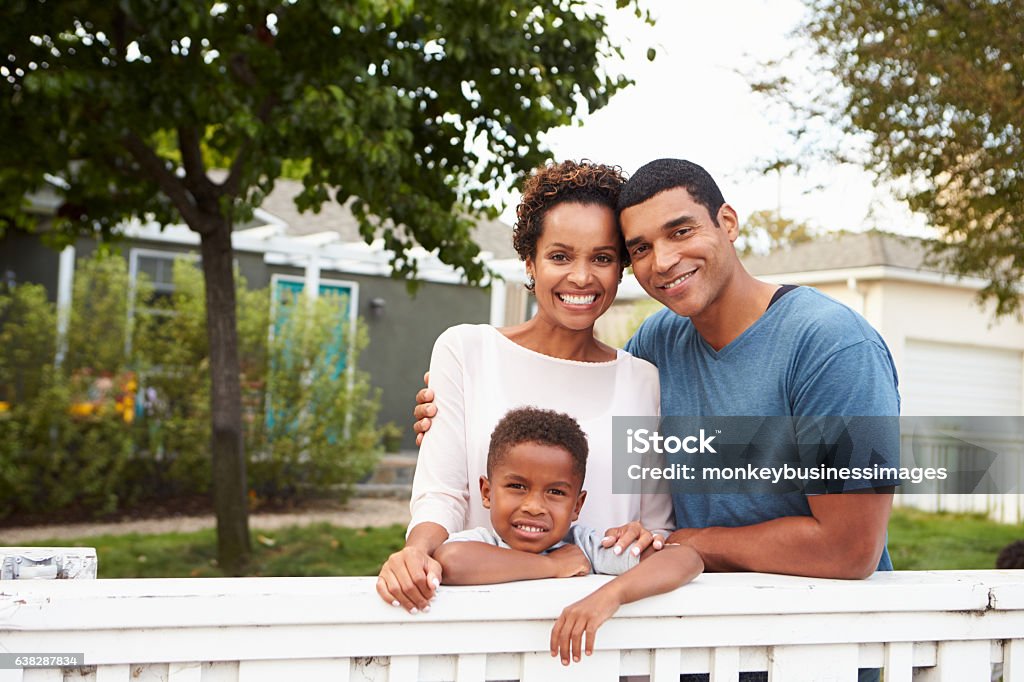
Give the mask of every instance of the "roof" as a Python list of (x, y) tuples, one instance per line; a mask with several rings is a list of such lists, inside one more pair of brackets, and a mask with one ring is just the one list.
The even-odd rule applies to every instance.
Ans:
[[(362, 242), (358, 222), (348, 207), (331, 200), (323, 203), (318, 212), (311, 211), (299, 212), (294, 199), (304, 189), (301, 181), (287, 179), (277, 179), (273, 190), (264, 200), (260, 208), (288, 225), (285, 234), (295, 236), (332, 232), (339, 234), (341, 242)], [(497, 258), (516, 258), (516, 253), (512, 247), (512, 227), (498, 220), (479, 219), (472, 236), (482, 251), (490, 252)]]
[(793, 245), (765, 255), (756, 255), (743, 258), (743, 264), (750, 273), (756, 276), (838, 270), (876, 266), (940, 273), (945, 272), (942, 268), (927, 261), (928, 247), (926, 240), (872, 230), (860, 233), (840, 233)]

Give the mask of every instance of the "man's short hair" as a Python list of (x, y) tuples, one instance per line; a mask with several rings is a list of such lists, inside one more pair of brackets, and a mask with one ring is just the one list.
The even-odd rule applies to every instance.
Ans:
[(619, 216), (626, 209), (646, 201), (664, 191), (681, 187), (685, 189), (696, 202), (706, 208), (714, 224), (718, 227), (717, 214), (725, 200), (717, 184), (709, 173), (702, 167), (692, 162), (680, 159), (663, 158), (647, 163), (635, 172), (624, 185), (618, 196), (617, 211)]
[(581, 487), (585, 476), (588, 451), (587, 437), (574, 418), (564, 413), (532, 407), (523, 407), (509, 411), (497, 424), (491, 435), (487, 463), (487, 475), (491, 477), (493, 468), (499, 464), (513, 447), (522, 443), (530, 442), (562, 448), (569, 453), (573, 461), (573, 473), (578, 476)]

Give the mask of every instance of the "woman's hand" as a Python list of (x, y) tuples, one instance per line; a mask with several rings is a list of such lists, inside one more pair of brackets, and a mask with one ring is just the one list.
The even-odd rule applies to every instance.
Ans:
[[(436, 414), (436, 407), (434, 404), (434, 392), (429, 388), (424, 388), (419, 391), (416, 396), (416, 406), (413, 413), (416, 420), (413, 425), (413, 429), (416, 434), (416, 445), (420, 447), (424, 436), (431, 426), (432, 419)], [(424, 383), (426, 386), (429, 382), (429, 372), (424, 373)]]
[(650, 546), (656, 551), (662, 549), (665, 543), (665, 539), (662, 535), (653, 533), (645, 528), (637, 521), (633, 521), (621, 526), (608, 529), (601, 543), (602, 547), (612, 547), (615, 554), (620, 554), (632, 545), (631, 551), (634, 555), (638, 556)]
[(394, 606), (401, 606), (413, 614), (423, 611), (428, 611), (430, 602), (434, 598), (442, 576), (442, 566), (420, 547), (407, 546), (397, 552), (391, 554), (381, 569), (376, 587), (378, 593), (384, 601)]

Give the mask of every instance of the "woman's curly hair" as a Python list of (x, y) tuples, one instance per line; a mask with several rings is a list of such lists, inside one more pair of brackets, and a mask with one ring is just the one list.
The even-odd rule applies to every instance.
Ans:
[[(517, 208), (517, 219), (513, 233), (513, 245), (522, 260), (536, 257), (536, 246), (543, 229), (543, 220), (548, 211), (558, 204), (569, 202), (591, 205), (605, 205), (615, 212), (619, 194), (625, 179), (620, 167), (594, 163), (584, 159), (579, 162), (569, 160), (537, 168), (525, 182), (522, 191), (522, 198)], [(625, 268), (629, 263), (621, 231), (618, 240), (621, 268)]]

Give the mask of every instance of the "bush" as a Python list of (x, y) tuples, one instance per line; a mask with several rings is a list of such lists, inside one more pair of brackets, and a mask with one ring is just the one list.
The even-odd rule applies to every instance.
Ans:
[[(145, 502), (207, 494), (211, 480), (208, 353), (203, 282), (195, 263), (182, 259), (174, 264), (174, 294), (158, 298), (145, 280), (130, 285), (124, 258), (99, 252), (93, 259), (78, 262), (64, 364), (56, 367), (56, 312), (41, 287), (30, 285), (0, 291), (0, 519), (14, 513), (41, 515), (69, 509), (99, 515)], [(239, 347), (250, 486), (258, 497), (290, 501), (327, 491), (345, 497), (352, 484), (372, 468), (382, 437), (375, 424), (379, 401), (365, 373), (356, 369), (358, 354), (368, 340), (361, 324), (351, 333), (343, 302), (325, 297), (312, 306), (296, 300), (280, 309), (273, 335), (270, 331), (270, 302), (268, 290), (249, 291), (237, 276)]]
[(311, 302), (300, 296), (277, 303), (277, 322), (269, 346), (266, 378), (252, 377), (255, 398), (264, 401), (267, 412), (250, 420), (247, 441), (250, 485), (258, 496), (278, 500), (292, 500), (302, 496), (335, 490), (346, 498), (352, 485), (370, 471), (376, 459), (381, 437), (375, 425), (379, 402), (377, 393), (369, 384), (367, 375), (355, 369), (359, 354), (368, 341), (363, 325), (352, 326), (346, 314), (347, 301), (340, 297), (326, 296)]

